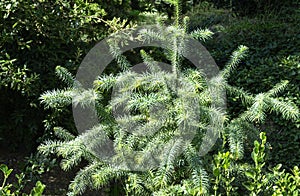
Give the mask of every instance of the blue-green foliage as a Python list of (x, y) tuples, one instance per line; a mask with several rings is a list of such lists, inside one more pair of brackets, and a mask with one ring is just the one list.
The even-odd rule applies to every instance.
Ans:
[[(266, 121), (269, 115), (280, 116), (287, 121), (296, 122), (299, 118), (299, 109), (294, 103), (281, 101), (277, 98), (288, 85), (288, 81), (284, 80), (280, 81), (275, 85), (256, 94), (250, 93), (238, 87), (228, 84), (229, 78), (235, 73), (238, 66), (247, 55), (248, 47), (241, 45), (234, 51), (222, 70), (213, 81), (214, 93), (225, 89), (230, 96), (236, 97), (245, 109), (237, 111), (237, 115), (227, 116), (225, 112), (214, 106), (208, 83), (199, 70), (186, 70), (180, 59), (182, 52), (188, 48), (184, 47), (176, 36), (172, 37), (167, 32), (174, 32), (178, 35), (195, 37), (203, 41), (212, 34), (208, 31), (196, 30), (189, 34), (186, 25), (186, 17), (182, 23), (178, 1), (167, 1), (175, 5), (176, 18), (173, 26), (162, 32), (159, 27), (156, 31), (146, 29), (141, 32), (139, 39), (152, 40), (169, 40), (173, 49), (166, 50), (166, 57), (170, 62), (171, 73), (167, 74), (156, 67), (155, 63), (148, 53), (141, 51), (142, 58), (150, 70), (159, 70), (155, 72), (148, 72), (140, 75), (130, 70), (130, 65), (125, 56), (120, 54), (116, 45), (110, 45), (110, 49), (122, 71), (118, 74), (101, 76), (95, 81), (93, 89), (83, 90), (72, 84), (68, 89), (47, 91), (41, 95), (41, 101), (45, 107), (56, 110), (71, 104), (71, 97), (75, 105), (87, 106), (95, 100), (98, 115), (100, 119), (99, 124), (77, 136), (72, 135), (67, 129), (57, 127), (55, 130), (56, 138), (40, 145), (39, 150), (46, 155), (55, 154), (63, 158), (61, 165), (64, 170), (68, 170), (84, 160), (89, 164), (79, 171), (69, 187), (69, 195), (81, 195), (88, 189), (100, 189), (114, 181), (118, 181), (123, 185), (122, 190), (128, 195), (224, 195), (228, 195), (244, 193), (253, 194), (260, 193), (270, 185), (274, 185), (273, 181), (268, 184), (266, 179), (273, 179), (273, 174), (269, 174), (265, 169), (265, 150), (267, 146), (265, 134), (261, 133), (262, 144), (256, 141), (252, 157), (254, 165), (249, 162), (249, 152), (252, 148), (252, 144)], [(216, 144), (213, 152), (202, 157), (198, 154), (210, 126), (219, 131), (222, 140)], [(117, 153), (113, 158), (116, 162), (107, 162), (103, 156), (97, 156), (97, 149), (102, 146), (107, 137), (113, 144), (112, 149)], [(136, 168), (141, 165), (147, 165), (157, 153), (163, 153), (159, 159), (159, 165), (140, 171), (122, 166), (133, 163)], [(191, 131), (191, 127), (196, 127), (195, 138), (189, 143), (177, 137), (182, 127), (185, 133)], [(73, 76), (67, 72), (65, 68), (58, 67), (57, 75), (64, 81), (75, 81)], [(124, 104), (129, 114), (112, 118), (112, 108), (117, 107)], [(113, 87), (118, 87), (121, 93), (108, 102), (103, 99), (106, 91), (111, 91)], [(160, 111), (159, 116), (151, 114), (150, 104), (159, 103), (164, 105), (164, 110)], [(184, 71), (179, 83), (185, 87), (178, 91), (169, 84), (176, 83), (180, 71)], [(194, 111), (201, 115), (201, 119), (193, 119)], [(197, 101), (190, 105), (184, 98), (189, 98)], [(265, 193), (274, 193), (273, 189)], [(211, 155), (216, 153), (212, 160)]]

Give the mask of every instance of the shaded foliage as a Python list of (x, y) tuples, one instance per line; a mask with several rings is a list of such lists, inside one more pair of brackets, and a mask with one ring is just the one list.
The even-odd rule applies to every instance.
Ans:
[[(0, 122), (1, 126), (0, 128), (1, 142), (3, 146), (8, 145), (13, 149), (24, 149), (31, 150), (36, 144), (36, 139), (44, 134), (42, 122), (45, 118), (51, 121), (51, 117), (40, 108), (38, 100), (39, 94), (47, 89), (58, 88), (64, 86), (55, 79), (54, 68), (59, 65), (63, 65), (74, 74), (83, 57), (94, 44), (108, 34), (117, 30), (131, 25), (133, 21), (137, 20), (137, 16), (142, 10), (130, 1), (110, 1), (105, 3), (101, 1), (91, 1), (87, 2), (82, 0), (66, 1), (54, 1), (0, 0), (0, 30), (1, 34), (0, 43), (0, 61), (1, 65), (0, 72), (0, 87), (1, 95)], [(65, 115), (61, 115), (58, 122), (69, 121), (73, 121)], [(152, 5), (146, 6), (146, 2), (141, 2), (142, 9), (150, 9)], [(46, 126), (50, 126), (48, 122), (46, 120)], [(69, 114), (66, 109), (66, 114)]]

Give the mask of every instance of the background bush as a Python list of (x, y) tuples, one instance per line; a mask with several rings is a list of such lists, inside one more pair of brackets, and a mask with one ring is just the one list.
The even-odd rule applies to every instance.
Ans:
[[(1, 65), (0, 70), (0, 99), (1, 103), (0, 108), (0, 145), (4, 147), (8, 145), (11, 149), (30, 151), (36, 144), (36, 140), (45, 133), (42, 121), (46, 119), (45, 124), (47, 129), (51, 127), (49, 123), (56, 124), (55, 120), (72, 124), (68, 110), (64, 110), (66, 115), (50, 116), (40, 108), (38, 98), (41, 93), (48, 89), (63, 87), (57, 80), (54, 75), (54, 70), (57, 65), (62, 65), (66, 67), (74, 74), (83, 57), (94, 44), (110, 33), (131, 24), (143, 10), (151, 9), (151, 4), (144, 1), (120, 1), (116, 0), (107, 2), (95, 1), (74, 0), (70, 1), (64, 0), (60, 1), (36, 0), (0, 0), (0, 30), (1, 34), (0, 43), (0, 61)], [(50, 133), (46, 133), (48, 138)]]
[[(202, 3), (195, 7), (193, 11), (187, 14), (190, 15), (193, 28), (202, 27), (210, 28), (215, 34), (213, 39), (208, 40), (205, 45), (216, 61), (218, 65), (222, 67), (228, 56), (238, 45), (242, 44), (249, 47), (249, 55), (237, 69), (229, 80), (230, 84), (241, 87), (252, 93), (259, 93), (269, 89), (279, 81), (283, 79), (290, 81), (286, 90), (281, 93), (281, 100), (290, 101), (294, 101), (299, 108), (300, 104), (299, 84), (300, 82), (300, 66), (299, 61), (300, 55), (299, 51), (300, 45), (299, 28), (300, 11), (299, 7), (291, 7), (295, 4), (287, 1), (285, 5), (281, 7), (280, 12), (263, 14), (254, 14), (249, 17), (240, 17), (229, 10), (224, 10), (216, 9), (212, 4), (206, 3)], [(289, 167), (300, 164), (299, 141), (300, 136), (299, 127), (299, 120), (295, 123), (287, 122), (283, 122), (281, 118), (271, 115), (265, 124), (264, 129), (267, 133), (272, 147), (270, 158), (270, 164), (283, 163), (283, 167)], [(242, 105), (238, 104), (237, 97), (229, 97), (228, 104), (231, 115), (234, 116), (240, 111), (244, 109)], [(278, 5), (273, 2), (271, 6), (275, 7)]]

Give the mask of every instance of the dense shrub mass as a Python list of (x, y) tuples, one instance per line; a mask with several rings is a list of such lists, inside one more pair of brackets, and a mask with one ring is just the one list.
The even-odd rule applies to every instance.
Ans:
[[(210, 40), (205, 44), (220, 67), (226, 62), (227, 57), (238, 45), (242, 44), (249, 47), (249, 54), (229, 80), (229, 83), (243, 88), (252, 93), (259, 93), (268, 89), (282, 79), (289, 80), (289, 84), (286, 89), (281, 95), (281, 100), (294, 101), (299, 108), (299, 84), (300, 80), (299, 69), (299, 49), (300, 45), (299, 38), (299, 22), (300, 16), (299, 9), (288, 9), (284, 6), (279, 14), (275, 14), (269, 11), (269, 15), (258, 15), (250, 17), (234, 17), (230, 12), (223, 10), (217, 10), (210, 4), (200, 4), (198, 11), (189, 12), (193, 26), (210, 28), (215, 32), (214, 39)], [(270, 116), (264, 128), (269, 136), (270, 142), (273, 147), (270, 158), (274, 164), (279, 162), (283, 163), (285, 167), (289, 167), (300, 164), (299, 153), (299, 121), (292, 123), (288, 122), (284, 123), (281, 118), (274, 116)], [(229, 97), (230, 113), (235, 116), (243, 107), (237, 101), (237, 97)], [(204, 22), (197, 23), (198, 19)], [(286, 153), (288, 151), (293, 153)]]
[[(0, 29), (1, 33), (0, 44), (1, 53), (0, 58), (1, 67), (0, 68), (0, 98), (1, 102), (0, 117), (0, 134), (2, 146), (9, 145), (11, 148), (31, 150), (36, 143), (36, 139), (44, 133), (42, 122), (47, 117), (45, 112), (40, 108), (38, 100), (39, 94), (48, 89), (61, 87), (61, 85), (56, 79), (54, 73), (55, 66), (62, 65), (68, 68), (71, 72), (75, 72), (83, 57), (94, 44), (106, 36), (106, 35), (126, 26), (130, 26), (133, 20), (137, 20), (137, 15), (144, 9), (151, 9), (142, 1), (139, 5), (135, 2), (125, 1), (110, 1), (106, 3), (99, 3), (96, 1), (87, 2), (82, 0), (66, 1), (54, 1), (0, 0)], [(63, 122), (65, 118), (61, 116), (58, 121)]]

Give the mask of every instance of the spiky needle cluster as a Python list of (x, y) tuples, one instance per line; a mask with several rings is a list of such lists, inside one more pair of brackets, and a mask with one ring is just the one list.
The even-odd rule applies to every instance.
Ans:
[[(117, 62), (123, 71), (115, 75), (101, 75), (94, 83), (94, 88), (84, 91), (78, 89), (74, 78), (64, 67), (56, 67), (57, 76), (68, 85), (67, 89), (48, 91), (41, 95), (41, 102), (48, 108), (62, 108), (72, 104), (72, 98), (75, 105), (87, 106), (95, 102), (99, 119), (98, 125), (78, 136), (74, 136), (60, 126), (53, 129), (58, 139), (46, 142), (39, 147), (40, 151), (46, 154), (55, 153), (63, 158), (61, 165), (63, 169), (67, 170), (79, 164), (83, 159), (88, 161), (88, 165), (79, 171), (69, 187), (69, 195), (76, 195), (84, 193), (87, 188), (98, 189), (117, 179), (123, 181), (126, 195), (153, 195), (184, 194), (195, 195), (208, 194), (211, 190), (209, 179), (206, 169), (202, 162), (205, 157), (200, 157), (199, 152), (203, 138), (208, 129), (212, 126), (219, 131), (223, 139), (223, 144), (228, 143), (231, 152), (235, 159), (243, 159), (244, 143), (249, 135), (258, 130), (255, 124), (264, 122), (267, 113), (272, 112), (280, 114), (288, 120), (300, 118), (298, 108), (292, 103), (284, 103), (274, 97), (287, 86), (287, 81), (283, 81), (267, 92), (256, 95), (252, 95), (236, 87), (230, 86), (226, 81), (235, 68), (246, 54), (248, 48), (242, 45), (234, 52), (225, 68), (216, 76), (215, 87), (239, 97), (247, 109), (236, 118), (228, 120), (224, 111), (212, 105), (212, 95), (208, 88), (207, 82), (200, 70), (192, 69), (185, 69), (182, 65), (182, 52), (186, 49), (179, 38), (187, 36), (201, 40), (205, 40), (211, 36), (212, 32), (208, 30), (196, 30), (187, 34), (187, 21), (181, 22), (179, 0), (169, 1), (176, 6), (176, 21), (170, 30), (176, 35), (170, 41), (172, 48), (166, 50), (167, 57), (171, 64), (173, 70), (169, 72), (163, 71), (149, 54), (141, 49), (141, 56), (148, 69), (145, 73), (139, 74), (131, 70), (129, 61), (120, 53), (115, 45), (111, 45), (111, 51)], [(100, 156), (98, 151), (105, 146), (107, 138), (111, 139), (114, 153), (114, 162), (107, 162), (105, 156)], [(148, 30), (141, 36), (147, 41), (152, 40), (170, 40), (166, 35)], [(123, 93), (117, 93), (109, 102), (104, 104), (105, 94), (114, 88)], [(126, 111), (123, 115), (113, 116), (114, 110), (119, 107)], [(191, 142), (181, 140), (193, 130), (193, 138)], [(140, 171), (144, 167), (150, 167), (146, 170)], [(153, 157), (158, 163), (153, 162)], [(158, 107), (158, 111), (153, 106)], [(136, 166), (133, 170), (129, 169)]]

